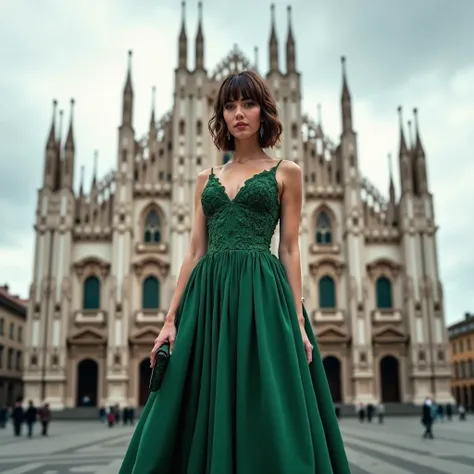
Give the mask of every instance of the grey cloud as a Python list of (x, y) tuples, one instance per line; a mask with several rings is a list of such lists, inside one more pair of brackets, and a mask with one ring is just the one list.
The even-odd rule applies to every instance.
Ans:
[[(30, 202), (41, 182), (43, 162), (44, 137), (39, 133), (41, 129), (39, 120), (35, 125), (31, 117), (17, 114), (0, 125), (1, 158), (0, 163), (0, 203), (7, 205), (21, 206)], [(29, 125), (25, 128), (25, 119)], [(2, 90), (0, 88), (0, 97)]]
[(42, 142), (38, 152), (34, 152), (40, 142), (34, 137), (35, 133), (26, 132), (28, 136), (17, 137), (18, 130), (23, 130), (24, 116), (21, 120), (9, 122), (7, 129), (0, 126), (0, 152), (2, 157), (0, 161), (0, 214), (2, 222), (2, 230), (0, 234), (0, 246), (5, 243), (11, 245), (18, 242), (18, 237), (32, 231), (32, 227), (34, 220), (34, 213), (37, 190), (41, 184), (43, 163)]
[(445, 317), (449, 325), (461, 319), (466, 311), (472, 312), (472, 305), (469, 305), (470, 297), (472, 293), (472, 275), (474, 271), (473, 265), (465, 261), (465, 263), (461, 263), (457, 269), (452, 272), (442, 272), (441, 276), (443, 283), (445, 310)]
[[(423, 70), (435, 70), (442, 74), (449, 72), (454, 68), (459, 68), (471, 64), (471, 45), (467, 38), (472, 37), (472, 24), (471, 20), (474, 15), (474, 3), (469, 0), (458, 0), (454, 5), (443, 0), (417, 1), (404, 0), (397, 2), (374, 2), (370, 0), (361, 0), (354, 2), (340, 0), (326, 3), (322, 8), (315, 4), (313, 11), (314, 17), (320, 19), (332, 33), (330, 50), (343, 52), (351, 59), (351, 70), (354, 76), (360, 78), (360, 92), (365, 93), (380, 88), (387, 88)], [(303, 20), (311, 17), (304, 12), (299, 12), (302, 26), (306, 37), (311, 30), (311, 20)]]
[[(0, 213), (2, 220), (2, 230), (0, 233), (0, 250), (4, 247), (11, 248), (9, 249), (19, 248), (24, 240), (25, 236), (29, 237), (33, 235), (34, 211), (34, 200), (30, 200), (28, 205), (19, 206), (14, 204), (5, 204), (5, 202), (0, 199)], [(0, 263), (0, 268), (2, 264)]]

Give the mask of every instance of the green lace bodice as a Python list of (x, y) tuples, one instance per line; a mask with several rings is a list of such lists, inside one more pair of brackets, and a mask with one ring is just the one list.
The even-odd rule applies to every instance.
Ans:
[(272, 237), (280, 215), (280, 208), (276, 172), (281, 161), (271, 169), (258, 173), (247, 179), (234, 198), (230, 199), (224, 187), (217, 176), (212, 171), (202, 194), (201, 200), (204, 213), (207, 219), (208, 234), (209, 238), (208, 254), (230, 250), (249, 250), (269, 252)]

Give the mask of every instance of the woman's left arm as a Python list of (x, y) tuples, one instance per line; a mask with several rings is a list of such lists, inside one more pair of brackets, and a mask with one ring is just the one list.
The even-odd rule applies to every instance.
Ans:
[(283, 178), (282, 182), (280, 228), (279, 258), (285, 269), (296, 307), (296, 312), (302, 335), (308, 363), (312, 362), (312, 353), (313, 347), (308, 339), (304, 327), (303, 305), (301, 301), (302, 295), (302, 285), (301, 268), (299, 244), (299, 229), (302, 206), (303, 191), (302, 174), (300, 167), (292, 161), (284, 161), (280, 167)]

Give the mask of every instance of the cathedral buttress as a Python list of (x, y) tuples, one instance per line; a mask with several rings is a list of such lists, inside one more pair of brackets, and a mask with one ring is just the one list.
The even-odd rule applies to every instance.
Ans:
[(399, 207), (399, 220), (402, 252), (406, 278), (403, 314), (405, 315), (408, 331), (412, 336), (411, 349), (409, 355), (410, 361), (414, 368), (413, 385), (412, 390), (415, 399), (423, 400), (426, 394), (416, 393), (421, 390), (420, 382), (417, 378), (420, 350), (426, 342), (426, 320), (422, 314), (420, 287), (422, 280), (421, 242), (416, 229), (417, 222), (416, 211), (416, 206), (414, 198), (413, 167), (411, 140), (409, 147), (405, 139), (402, 112), (402, 106), (398, 107), (400, 133), (399, 146), (399, 158), (401, 193)]
[[(128, 345), (129, 326), (132, 315), (132, 306), (129, 289), (131, 284), (129, 275), (130, 271), (133, 243), (132, 239), (133, 225), (133, 190), (134, 166), (136, 147), (133, 119), (134, 94), (132, 82), (132, 51), (129, 51), (127, 73), (123, 91), (122, 122), (119, 128), (118, 139), (118, 149), (115, 198), (113, 205), (112, 230), (112, 251), (110, 284), (111, 288), (105, 305), (109, 312), (107, 343), (107, 370), (105, 375), (107, 387), (108, 401), (113, 400), (120, 403), (126, 403), (128, 376), (127, 368), (128, 364), (128, 352), (122, 349)], [(120, 372), (113, 372), (114, 358), (119, 350), (122, 355)]]
[[(275, 5), (271, 4), (270, 34), (268, 44), (269, 68), (265, 77), (267, 83), (275, 98), (279, 113), (279, 117), (283, 125), (282, 141), (274, 148), (265, 151), (276, 159), (291, 160), (298, 164), (304, 173), (304, 168), (302, 134), (301, 86), (300, 75), (296, 68), (295, 53), (295, 42), (293, 36), (291, 16), (291, 8), (287, 8), (288, 26), (286, 44), (286, 71), (281, 68), (279, 62)], [(273, 253), (278, 254), (279, 236), (279, 225), (275, 232), (271, 247)], [(302, 267), (303, 289), (307, 288), (309, 280), (309, 269), (306, 265)], [(307, 249), (301, 247), (301, 255), (302, 261), (306, 261)], [(301, 236), (302, 240), (309, 227), (303, 225)], [(306, 218), (303, 205), (302, 223), (304, 223)], [(310, 292), (306, 289), (306, 295)]]
[(60, 167), (60, 157), (57, 139), (57, 128), (56, 124), (57, 108), (57, 101), (54, 99), (52, 121), (46, 145), (43, 181), (43, 185), (38, 194), (35, 228), (35, 252), (33, 278), (29, 296), (30, 302), (27, 321), (24, 372), (24, 380), (26, 384), (25, 394), (31, 399), (38, 402), (43, 401), (46, 391), (44, 379), (47, 361), (47, 337), (50, 320), (48, 316), (51, 312), (53, 278), (52, 277), (52, 252), (54, 240), (54, 225), (52, 211), (58, 185), (57, 178)]
[[(61, 160), (61, 144), (62, 110), (60, 114), (60, 125), (56, 126), (56, 118), (57, 100), (53, 104), (53, 119), (46, 147), (44, 184), (38, 195), (36, 230), (34, 275), (30, 295), (31, 302), (27, 330), (27, 338), (28, 344), (25, 351), (25, 379), (28, 383), (28, 397), (36, 401), (49, 402), (53, 408), (63, 408), (65, 383), (64, 365), (66, 360), (65, 345), (64, 313), (68, 309), (68, 300), (62, 300), (63, 279), (67, 273), (70, 262), (64, 260), (71, 257), (71, 231), (73, 206), (72, 184), (70, 191), (65, 193), (63, 188), (64, 165), (67, 155)], [(56, 384), (48, 382), (48, 375), (55, 369)]]
[[(404, 168), (411, 182), (411, 192), (402, 197), (400, 204), (400, 211), (402, 218), (402, 244), (407, 276), (408, 296), (405, 309), (408, 316), (412, 341), (410, 356), (414, 369), (413, 382), (413, 397), (415, 402), (422, 402), (424, 393), (428, 393), (441, 402), (450, 400), (450, 379), (449, 356), (446, 350), (447, 342), (447, 334), (445, 329), (443, 293), (439, 275), (436, 235), (437, 229), (432, 196), (428, 189), (426, 157), (419, 130), (417, 109), (414, 109), (415, 135), (413, 145), (405, 151), (410, 160), (410, 173)], [(402, 185), (409, 180), (406, 176), (402, 176)], [(430, 375), (429, 384), (426, 379), (427, 371)]]
[[(178, 40), (178, 66), (175, 70), (174, 101), (173, 107), (172, 142), (172, 196), (170, 229), (171, 253), (170, 286), (175, 285), (182, 262), (187, 251), (191, 230), (194, 200), (194, 183), (198, 168), (201, 169), (206, 161), (206, 157), (201, 138), (198, 134), (198, 120), (201, 124), (200, 133), (202, 133), (202, 124), (207, 122), (208, 118), (204, 115), (207, 84), (207, 76), (204, 66), (204, 36), (202, 28), (202, 6), (200, 1), (198, 7), (198, 29), (196, 37), (195, 54), (195, 71), (189, 72), (187, 57), (187, 42), (185, 8), (185, 2), (183, 2), (181, 28)], [(198, 157), (201, 164), (197, 166)]]
[[(366, 274), (364, 224), (363, 206), (361, 197), (360, 174), (358, 163), (357, 136), (353, 128), (352, 107), (352, 101), (348, 83), (345, 56), (341, 57), (342, 74), (341, 109), (342, 130), (340, 147), (344, 192), (344, 241), (347, 260), (346, 290), (347, 300), (346, 322), (352, 335), (352, 344), (351, 348), (354, 367), (352, 375), (353, 383), (353, 403), (374, 402), (373, 395), (376, 391), (374, 371), (374, 355), (372, 345), (372, 328), (369, 308), (365, 297), (367, 281)], [(362, 360), (368, 361), (365, 365), (360, 364)]]

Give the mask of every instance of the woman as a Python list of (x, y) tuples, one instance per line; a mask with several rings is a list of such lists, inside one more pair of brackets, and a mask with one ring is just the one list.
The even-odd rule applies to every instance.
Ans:
[[(325, 375), (310, 323), (303, 305), (298, 237), (302, 200), (302, 172), (293, 161), (274, 161), (262, 149), (276, 145), (282, 132), (275, 102), (263, 81), (252, 71), (229, 76), (220, 87), (209, 129), (217, 149), (234, 151), (230, 163), (203, 171), (197, 176), (194, 225), (188, 254), (185, 258), (165, 322), (152, 350), (150, 362), (153, 366), (155, 350), (168, 341), (172, 355), (160, 390), (151, 394), (135, 431), (119, 474), (345, 474), (350, 472)], [(270, 240), (280, 219), (279, 260), (269, 252)]]

